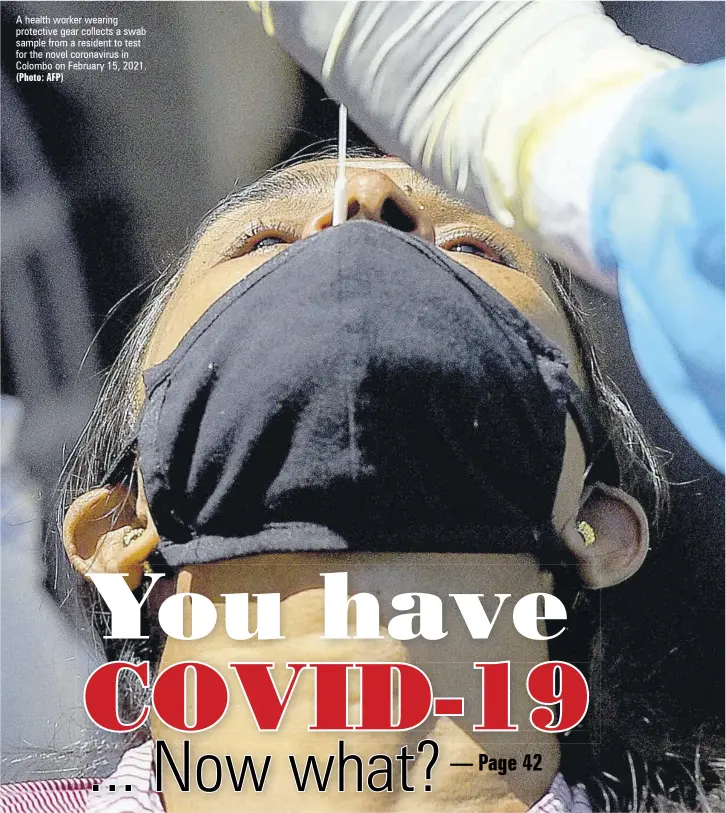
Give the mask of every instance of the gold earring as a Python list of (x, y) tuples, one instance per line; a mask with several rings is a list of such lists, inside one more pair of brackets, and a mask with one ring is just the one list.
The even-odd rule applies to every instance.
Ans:
[(596, 533), (592, 526), (587, 522), (583, 520), (578, 523), (576, 527), (583, 540), (585, 547), (588, 547), (592, 545), (596, 542)]
[(122, 543), (124, 547), (130, 546), (134, 540), (143, 535), (145, 529), (131, 529), (124, 534), (122, 539)]

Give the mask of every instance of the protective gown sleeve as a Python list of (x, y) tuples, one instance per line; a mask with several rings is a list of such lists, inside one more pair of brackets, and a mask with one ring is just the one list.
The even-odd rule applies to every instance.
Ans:
[[(674, 57), (640, 45), (622, 33), (593, 0), (516, 2), (350, 2), (280, 2), (259, 4), (266, 27), (331, 96), (347, 105), (353, 119), (386, 151), (400, 156), (440, 185), (528, 237), (541, 249), (602, 287), (619, 288), (633, 348), (647, 381), (674, 422), (701, 454), (723, 468), (723, 342), (717, 342), (723, 323), (723, 255), (718, 253), (718, 236), (723, 244), (723, 88), (720, 114), (716, 108), (717, 80), (706, 70), (693, 73)], [(699, 118), (700, 128), (683, 124), (673, 106), (681, 88), (694, 101), (688, 116)], [(690, 233), (687, 246), (675, 207), (675, 188), (689, 201)], [(657, 141), (671, 155), (656, 184), (648, 156)], [(680, 257), (680, 274), (672, 272), (675, 256)], [(709, 205), (719, 197), (721, 216)], [(703, 320), (712, 327), (700, 335)], [(672, 250), (664, 250), (664, 234)], [(688, 327), (698, 318), (698, 330)]]

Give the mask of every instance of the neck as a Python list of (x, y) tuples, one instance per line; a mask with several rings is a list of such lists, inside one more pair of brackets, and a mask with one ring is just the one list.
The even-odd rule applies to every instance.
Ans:
[[(182, 766), (188, 748), (191, 783), (190, 792), (180, 790), (168, 765), (161, 764), (165, 807), (172, 813), (202, 810), (221, 813), (282, 810), (304, 813), (331, 811), (468, 811), (503, 813), (526, 810), (547, 791), (560, 766), (557, 737), (530, 729), (528, 721), (532, 703), (526, 692), (526, 675), (533, 664), (548, 660), (546, 643), (522, 638), (511, 625), (511, 611), (516, 600), (527, 593), (550, 591), (534, 559), (526, 555), (295, 553), (260, 556), (186, 568), (178, 577), (177, 592), (203, 593), (215, 603), (219, 618), (212, 634), (196, 641), (167, 640), (160, 668), (184, 661), (200, 661), (217, 669), (229, 684), (229, 707), (222, 721), (206, 731), (187, 734), (167, 728), (155, 716), (152, 720), (153, 738), (164, 741), (177, 766)], [(316, 719), (315, 675), (310, 668), (301, 672), (277, 731), (259, 731), (230, 662), (276, 663), (271, 675), (281, 698), (292, 673), (284, 663), (408, 662), (419, 665), (430, 679), (435, 697), (463, 697), (464, 717), (433, 717), (411, 731), (308, 731)], [(348, 594), (371, 592), (380, 604), (380, 638), (356, 640), (355, 613), (349, 611), (349, 639), (321, 639), (325, 623), (325, 595), (321, 573), (348, 573)], [(280, 593), (281, 639), (232, 641), (225, 630), (224, 593), (262, 594)], [(438, 640), (395, 640), (386, 626), (398, 614), (390, 600), (402, 592), (430, 593), (442, 599), (444, 637)], [(481, 720), (481, 673), (472, 667), (473, 662), (511, 661), (511, 719), (521, 727), (519, 733), (472, 731)], [(498, 594), (510, 594), (487, 640), (473, 640), (454, 604), (450, 594), (478, 593), (490, 620), (495, 615)], [(246, 756), (252, 757), (259, 777), (266, 757), (270, 757), (264, 790), (256, 793), (248, 776), (241, 791), (235, 790), (227, 769), (226, 754), (237, 775)], [(197, 780), (198, 759), (212, 753), (222, 761), (222, 785), (213, 793), (204, 793)], [(328, 788), (320, 792), (310, 773), (306, 793), (298, 792), (291, 766), (293, 758), (301, 776), (309, 757), (315, 755), (322, 777), (331, 763)], [(350, 723), (360, 711), (360, 686), (352, 670), (348, 690)], [(416, 748), (422, 739), (435, 740), (440, 752), (429, 782), (425, 774), (433, 747)], [(204, 785), (213, 786), (216, 775), (213, 760), (204, 760), (199, 774)], [(478, 770), (482, 751), (497, 760), (497, 770)], [(526, 755), (541, 754), (540, 771), (523, 768)], [(249, 630), (257, 629), (256, 602), (250, 601)], [(348, 759), (341, 769), (340, 759), (356, 754), (361, 760)], [(372, 790), (386, 786), (390, 780), (390, 792)], [(360, 769), (363, 791), (356, 788)], [(517, 769), (509, 770), (509, 760), (516, 760)], [(339, 791), (339, 771), (346, 784)]]

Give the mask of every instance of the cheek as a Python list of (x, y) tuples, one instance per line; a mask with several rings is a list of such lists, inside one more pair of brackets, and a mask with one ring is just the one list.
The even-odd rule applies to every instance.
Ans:
[(544, 335), (560, 347), (571, 366), (570, 370), (576, 382), (582, 386), (584, 379), (580, 368), (579, 355), (567, 320), (564, 314), (555, 304), (538, 282), (521, 272), (479, 258), (456, 254), (453, 259), (470, 270), (500, 293), (534, 324), (541, 330)]
[(527, 275), (504, 266), (479, 258), (456, 254), (454, 260), (467, 268), (498, 291), (529, 319), (550, 336), (553, 329), (557, 331), (557, 322), (560, 315), (541, 287)]
[[(570, 372), (574, 380), (583, 388), (585, 378), (580, 365), (578, 352), (565, 315), (535, 280), (519, 272), (484, 260), (456, 255), (454, 259), (493, 287), (509, 301), (544, 333), (562, 349), (570, 364)], [(553, 523), (558, 532), (573, 517), (578, 513), (583, 486), (586, 466), (586, 456), (579, 433), (572, 419), (568, 416), (566, 426), (566, 448), (553, 511)]]
[(281, 247), (224, 262), (212, 268), (195, 267), (193, 260), (185, 271), (155, 330), (143, 365), (146, 370), (166, 359), (178, 345), (189, 330), (216, 301), (237, 283), (285, 248)]

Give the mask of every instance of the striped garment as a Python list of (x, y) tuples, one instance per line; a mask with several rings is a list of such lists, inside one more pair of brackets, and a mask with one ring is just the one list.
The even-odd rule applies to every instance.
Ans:
[[(126, 752), (114, 773), (106, 779), (83, 778), (25, 782), (0, 786), (0, 812), (5, 813), (163, 813), (164, 809), (160, 796), (153, 788), (153, 744), (151, 740)], [(548, 793), (530, 809), (529, 813), (591, 813), (591, 807), (586, 792), (582, 786), (570, 787), (559, 773), (555, 778)]]

